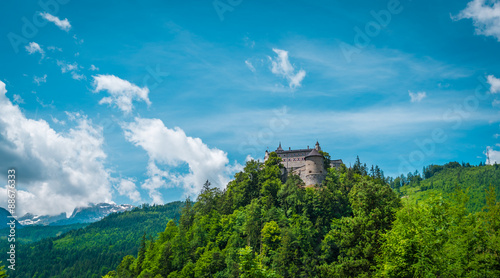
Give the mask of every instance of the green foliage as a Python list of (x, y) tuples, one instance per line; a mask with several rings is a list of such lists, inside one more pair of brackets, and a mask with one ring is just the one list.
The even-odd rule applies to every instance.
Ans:
[[(74, 224), (65, 225), (57, 226), (44, 226), (40, 225), (26, 226), (16, 230), (16, 242), (18, 243), (27, 244), (36, 242), (46, 238), (55, 237), (59, 236), (69, 231), (78, 229), (83, 228), (89, 225), (88, 223), (76, 223)], [(10, 228), (5, 228), (0, 230), (0, 241), (7, 242), (7, 236), (9, 233)]]
[(463, 192), (457, 192), (452, 200), (448, 200), (439, 195), (435, 195), (418, 204), (407, 202), (402, 210), (398, 212), (393, 228), (384, 237), (384, 243), (379, 257), (378, 276), (383, 277), (477, 277), (500, 277), (500, 252), (498, 222), (500, 218), (500, 204), (492, 202), (495, 198), (492, 188), (489, 193), (489, 202), (483, 211), (472, 214), (466, 213), (466, 202), (467, 198)]
[[(256, 161), (249, 161), (242, 172), (237, 173), (224, 191), (211, 187), (207, 181), (194, 206), (187, 201), (179, 223), (169, 222), (164, 232), (160, 234), (157, 240), (142, 244), (137, 258), (130, 262), (130, 256), (117, 268), (117, 272), (126, 269), (137, 277), (140, 269), (140, 275), (170, 277), (323, 277), (323, 274), (358, 272), (372, 274), (370, 266), (375, 263), (375, 257), (381, 246), (380, 235), (390, 228), (400, 201), (379, 174), (369, 175), (365, 164), (356, 170), (343, 167), (339, 169), (329, 168), (323, 184), (307, 188), (298, 176), (290, 175), (283, 184), (280, 159), (274, 152), (264, 164)], [(347, 264), (351, 261), (363, 262), (363, 267), (354, 267)], [(343, 272), (334, 271), (343, 268)]]
[(468, 212), (479, 212), (486, 204), (486, 192), (490, 185), (494, 187), (497, 192), (500, 192), (500, 169), (494, 165), (478, 166), (472, 166), (469, 164), (460, 164), (457, 162), (451, 162), (442, 166), (436, 165), (431, 165), (424, 168), (424, 175), (425, 179), (417, 172), (396, 178), (390, 186), (400, 192), (401, 196), (410, 198), (413, 202), (425, 200), (436, 193), (451, 194), (458, 188), (466, 191), (469, 197), (469, 201), (466, 205)]
[[(128, 276), (124, 275), (124, 265), (119, 267), (120, 261), (125, 261), (130, 264), (130, 255), (137, 254), (142, 234), (155, 235), (164, 230), (169, 220), (179, 218), (183, 204), (182, 202), (175, 202), (171, 204), (139, 207), (127, 212), (110, 214), (100, 221), (90, 224), (84, 228), (70, 231), (53, 238), (47, 238), (31, 244), (16, 244), (16, 271), (9, 271), (10, 277), (100, 277), (105, 274), (114, 275), (110, 271), (114, 269), (119, 277), (136, 277), (137, 273), (133, 272)], [(1, 260), (6, 261), (6, 257)]]
[(356, 184), (349, 194), (349, 201), (351, 205), (353, 216), (336, 219), (332, 222), (332, 228), (326, 237), (322, 244), (323, 256), (327, 262), (334, 260), (330, 265), (324, 265), (322, 270), (329, 275), (338, 277), (371, 276), (372, 272), (372, 267), (375, 263), (375, 256), (379, 252), (381, 243), (381, 234), (390, 229), (397, 210), (400, 206), (400, 201), (396, 194), (389, 188), (385, 185), (376, 183), (371, 180), (364, 177), (361, 183)]
[[(115, 255), (110, 247), (124, 238), (134, 237), (134, 253), (125, 253), (120, 263), (116, 262), (112, 270), (107, 262), (100, 264), (99, 275), (107, 273), (106, 277), (150, 277), (155, 278), (208, 277), (469, 277), (500, 277), (500, 204), (495, 193), (496, 183), (482, 193), (484, 208), (470, 214), (470, 204), (478, 205), (475, 184), (468, 185), (464, 182), (481, 181), (480, 186), (495, 179), (497, 171), (493, 166), (474, 167), (452, 163), (439, 167), (423, 168), (429, 177), (425, 179), (416, 172), (393, 179), (386, 179), (377, 165), (369, 168), (358, 159), (351, 169), (343, 165), (338, 169), (328, 168), (326, 178), (321, 185), (306, 188), (298, 176), (290, 175), (283, 181), (280, 159), (274, 152), (265, 163), (249, 161), (242, 172), (236, 174), (225, 190), (211, 187), (209, 180), (205, 183), (196, 203), (186, 200), (179, 221), (164, 221), (157, 237), (150, 237), (151, 233), (135, 227), (134, 233), (130, 232), (111, 238), (105, 236), (114, 231), (113, 225), (100, 230), (92, 230), (93, 224), (87, 227), (96, 239), (83, 236), (84, 242), (80, 241), (81, 233), (71, 232), (54, 240), (43, 240), (28, 251), (39, 256), (43, 262), (38, 273), (31, 272), (25, 277), (50, 275), (53, 268), (43, 267), (59, 261), (53, 256), (65, 257), (59, 250), (80, 254), (97, 242), (102, 251), (97, 255), (101, 261)], [(468, 186), (466, 193), (455, 186), (439, 187), (443, 193), (435, 194), (430, 189), (422, 191), (427, 182), (435, 183), (454, 177)], [(59, 277), (91, 277), (92, 271), (76, 273), (72, 267), (64, 269), (60, 264)], [(40, 249), (48, 253), (50, 260), (44, 260)], [(141, 216), (147, 219), (155, 211), (146, 207), (151, 210)], [(400, 192), (410, 195), (400, 199)]]
[(6, 273), (5, 267), (4, 265), (0, 265), (0, 278), (4, 278), (8, 277), (7, 272)]
[(277, 275), (272, 271), (267, 270), (258, 259), (258, 257), (253, 252), (251, 247), (247, 246), (239, 250), (239, 255), (240, 265), (239, 269), (241, 278), (268, 278), (277, 277)]

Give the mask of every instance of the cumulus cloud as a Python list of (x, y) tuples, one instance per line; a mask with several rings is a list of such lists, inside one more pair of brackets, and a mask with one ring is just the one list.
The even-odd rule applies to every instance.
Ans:
[(34, 76), (34, 83), (37, 83), (35, 84), (40, 85), (42, 83), (46, 83), (47, 75), (48, 74), (44, 74), (44, 76), (40, 77)]
[(39, 14), (48, 21), (53, 23), (62, 30), (66, 31), (67, 32), (71, 29), (71, 25), (67, 18), (66, 18), (62, 20), (57, 17), (45, 12)]
[(474, 24), (476, 33), (482, 35), (495, 37), (500, 42), (500, 2), (496, 0), (491, 1), (481, 0), (473, 0), (467, 4), (467, 7), (463, 10), (456, 16), (451, 18), (455, 20), (466, 19), (472, 19)]
[(135, 180), (131, 179), (121, 179), (118, 185), (117, 186), (117, 190), (120, 195), (126, 196), (130, 199), (135, 202), (137, 202), (141, 201), (141, 197), (139, 192), (136, 187)]
[(89, 69), (92, 71), (99, 71), (99, 68), (92, 64)]
[(268, 57), (271, 61), (272, 66), (271, 71), (276, 75), (286, 78), (289, 83), (289, 87), (293, 89), (301, 86), (302, 81), (306, 75), (306, 72), (301, 68), (296, 74), (294, 67), (290, 62), (288, 56), (288, 51), (273, 48), (273, 51), (278, 55), (274, 58)]
[(136, 85), (112, 75), (97, 75), (93, 76), (94, 80), (93, 84), (95, 88), (94, 92), (107, 91), (110, 95), (109, 97), (105, 97), (100, 100), (98, 104), (112, 104), (116, 105), (119, 109), (126, 113), (130, 113), (133, 109), (132, 101), (144, 101), (148, 106), (152, 104), (151, 103), (148, 97), (149, 89), (146, 87), (141, 88)]
[[(17, 214), (21, 215), (27, 212), (39, 214), (57, 214), (61, 212), (71, 213), (75, 207), (84, 206), (91, 202), (111, 202), (111, 190), (108, 173), (103, 164), (106, 156), (102, 148), (104, 141), (101, 128), (95, 127), (86, 117), (79, 115), (74, 118), (75, 126), (64, 132), (56, 132), (46, 121), (29, 119), (23, 114), (19, 107), (12, 104), (6, 96), (5, 84), (0, 81), (0, 143), (0, 169), (9, 169), (15, 166), (18, 179)], [(0, 206), (5, 207), (7, 199), (5, 186), (0, 191)]]
[(496, 93), (500, 92), (500, 79), (497, 78), (492, 75), (488, 75), (490, 76), (487, 76), (487, 81), (490, 86), (490, 92), (492, 93)]
[(40, 53), (42, 57), (43, 58), (45, 54), (44, 50), (42, 49), (38, 43), (34, 42), (30, 42), (25, 48), (30, 55), (36, 53)]
[(411, 101), (412, 102), (419, 102), (423, 100), (423, 99), (427, 97), (426, 92), (420, 92), (414, 93), (408, 90)]
[(157, 119), (136, 118), (134, 122), (123, 124), (126, 139), (135, 145), (144, 149), (149, 157), (148, 174), (149, 178), (140, 186), (148, 191), (154, 203), (162, 203), (162, 196), (158, 189), (175, 186), (183, 187), (187, 196), (193, 196), (199, 193), (205, 181), (209, 180), (212, 184), (221, 188), (227, 184), (234, 172), (241, 170), (242, 166), (236, 163), (230, 165), (226, 153), (216, 148), (209, 148), (201, 139), (187, 136), (183, 130), (177, 127), (172, 129), (166, 127), (162, 121)]

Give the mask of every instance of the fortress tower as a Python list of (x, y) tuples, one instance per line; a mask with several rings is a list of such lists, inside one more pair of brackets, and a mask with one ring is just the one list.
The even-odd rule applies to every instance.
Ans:
[[(321, 148), (317, 141), (314, 149), (310, 149), (309, 146), (305, 149), (292, 150), (290, 147), (288, 150), (283, 150), (280, 142), (278, 147), (275, 151), (278, 157), (282, 158), (282, 164), (284, 167), (283, 175), (286, 176), (290, 173), (298, 175), (304, 182), (306, 186), (309, 186), (322, 183), (326, 176), (326, 171), (324, 165), (324, 159), (320, 152)], [(330, 166), (338, 168), (342, 163), (341, 158), (336, 160), (331, 160)], [(269, 157), (269, 153), (266, 149), (264, 161), (266, 161)]]
[(305, 171), (301, 171), (300, 174), (301, 178), (304, 182), (306, 186), (312, 185), (319, 184), (325, 179), (326, 173), (324, 166), (324, 161), (323, 156), (319, 153), (317, 149), (313, 149), (305, 158)]

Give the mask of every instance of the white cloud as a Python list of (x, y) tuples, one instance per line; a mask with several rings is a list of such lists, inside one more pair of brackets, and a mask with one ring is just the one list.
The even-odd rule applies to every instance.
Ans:
[(61, 69), (62, 73), (70, 72), (73, 79), (77, 80), (81, 80), (86, 78), (85, 75), (81, 74), (78, 73), (80, 68), (76, 62), (72, 64), (68, 63), (64, 61), (57, 60), (56, 62), (57, 64)]
[(484, 153), (487, 157), (486, 162), (486, 164), (491, 165), (495, 164), (495, 163), (499, 164), (500, 162), (500, 151), (495, 150), (491, 147), (489, 145)]
[(488, 75), (490, 76), (487, 76), (487, 81), (490, 85), (490, 92), (492, 93), (496, 93), (500, 92), (500, 79), (497, 78), (492, 75)]
[(146, 87), (141, 88), (136, 85), (112, 75), (97, 75), (93, 76), (94, 80), (93, 84), (95, 88), (94, 92), (107, 91), (110, 95), (109, 97), (105, 97), (100, 100), (98, 104), (114, 104), (121, 110), (126, 113), (130, 113), (133, 109), (133, 100), (140, 101), (144, 101), (148, 106), (152, 104), (151, 103), (148, 97), (149, 89)]
[(256, 69), (255, 68), (249, 60), (245, 60), (245, 63), (248, 68), (253, 72), (256, 72)]
[(52, 121), (56, 124), (64, 125), (67, 123), (63, 120), (60, 120), (56, 118), (51, 115), (51, 117)]
[[(227, 183), (234, 172), (242, 169), (240, 164), (229, 165), (229, 161), (225, 152), (216, 148), (210, 148), (199, 138), (188, 137), (183, 130), (177, 127), (173, 129), (166, 127), (162, 121), (158, 119), (152, 119), (136, 118), (134, 122), (125, 124), (122, 126), (125, 132), (126, 139), (135, 145), (143, 148), (148, 154), (150, 161), (148, 167), (148, 174), (149, 178), (140, 186), (149, 191), (150, 196), (155, 203), (162, 203), (162, 198), (161, 194), (158, 190), (162, 188), (177, 186), (183, 187), (186, 195), (191, 196), (198, 194), (207, 178), (213, 185), (223, 188)], [(176, 174), (168, 170), (177, 169), (180, 173)]]
[(283, 77), (287, 79), (289, 83), (289, 87), (293, 89), (301, 86), (302, 81), (306, 75), (306, 72), (301, 68), (296, 74), (294, 67), (289, 61), (288, 55), (288, 51), (273, 48), (273, 51), (278, 55), (274, 59), (270, 57), (268, 58), (271, 60), (272, 66), (271, 71), (275, 74)]
[(52, 101), (51, 103), (47, 104), (45, 104), (37, 95), (36, 100), (42, 107), (46, 108), (48, 107), (54, 109), (55, 107), (53, 103), (55, 102)]
[(72, 64), (66, 63), (65, 61), (61, 61), (57, 60), (57, 64), (61, 69), (62, 73), (64, 73), (72, 71), (78, 70), (78, 64), (76, 62)]
[[(82, 116), (75, 118), (75, 126), (64, 132), (56, 132), (46, 121), (29, 119), (22, 113), (18, 106), (14, 106), (6, 97), (5, 83), (0, 82), (0, 141), (3, 141), (0, 145), (0, 168), (5, 170), (15, 166), (19, 179), (17, 201), (17, 214), (21, 215), (27, 212), (32, 212), (38, 214), (56, 214), (62, 212), (70, 213), (75, 207), (84, 206), (91, 202), (111, 202), (111, 191), (108, 172), (103, 165), (106, 155), (102, 149), (104, 141), (102, 134), (102, 129), (92, 125), (91, 121)], [(6, 189), (2, 188), (0, 195), (0, 206), (6, 207)]]
[(76, 80), (81, 80), (86, 78), (85, 75), (81, 74), (79, 74), (73, 71), (71, 74), (72, 78)]
[(99, 68), (92, 64), (89, 69), (92, 71), (99, 71)]
[(55, 52), (56, 51), (62, 52), (63, 51), (62, 48), (53, 46), (48, 46), (47, 49)]
[(474, 24), (476, 33), (482, 35), (495, 37), (500, 42), (500, 2), (496, 0), (489, 1), (483, 0), (473, 0), (467, 4), (467, 7), (459, 13), (457, 17), (452, 17), (452, 19), (458, 20), (466, 18), (472, 19)]
[(61, 20), (57, 17), (45, 12), (39, 14), (48, 21), (52, 22), (53, 23), (62, 30), (66, 31), (67, 32), (71, 29), (71, 25), (67, 18)]
[(411, 97), (411, 102), (419, 102), (423, 100), (423, 99), (427, 97), (426, 92), (420, 92), (414, 93), (410, 91), (408, 91), (409, 93), (410, 99)]
[(141, 197), (139, 192), (136, 187), (135, 182), (135, 180), (131, 179), (121, 179), (120, 183), (117, 186), (117, 190), (120, 195), (122, 195), (126, 196), (130, 199), (135, 202), (137, 202), (141, 201)]
[(48, 74), (44, 74), (44, 75), (45, 76), (41, 77), (34, 76), (34, 83), (37, 83), (35, 84), (40, 85), (42, 83), (46, 83), (47, 75)]
[(14, 94), (13, 97), (13, 102), (19, 104), (25, 103), (24, 102), (24, 101), (20, 95), (16, 94)]
[(30, 55), (38, 52), (38, 53), (42, 54), (41, 55), (43, 59), (45, 53), (43, 49), (42, 49), (38, 43), (34, 42), (31, 42), (26, 46), (25, 47), (27, 51)]
[(257, 159), (253, 158), (249, 153), (246, 157), (245, 162), (248, 162), (254, 160), (256, 161), (260, 159)]

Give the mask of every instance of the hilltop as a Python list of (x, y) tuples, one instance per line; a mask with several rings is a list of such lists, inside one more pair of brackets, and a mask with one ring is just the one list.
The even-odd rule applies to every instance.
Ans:
[(371, 171), (358, 160), (353, 168), (328, 168), (323, 184), (307, 187), (299, 176), (293, 174), (282, 180), (282, 159), (272, 152), (264, 163), (250, 160), (222, 192), (206, 183), (195, 204), (187, 202), (179, 222), (170, 221), (157, 239), (142, 238), (137, 256), (125, 256), (119, 266), (104, 277), (146, 277), (163, 278), (198, 277), (450, 277), (498, 277), (500, 266), (500, 207), (492, 187), (487, 194), (487, 204), (482, 212), (470, 213), (466, 211), (467, 197), (459, 190), (452, 196), (439, 195), (429, 197), (417, 203), (408, 201), (390, 188), (380, 169), (376, 167)]

